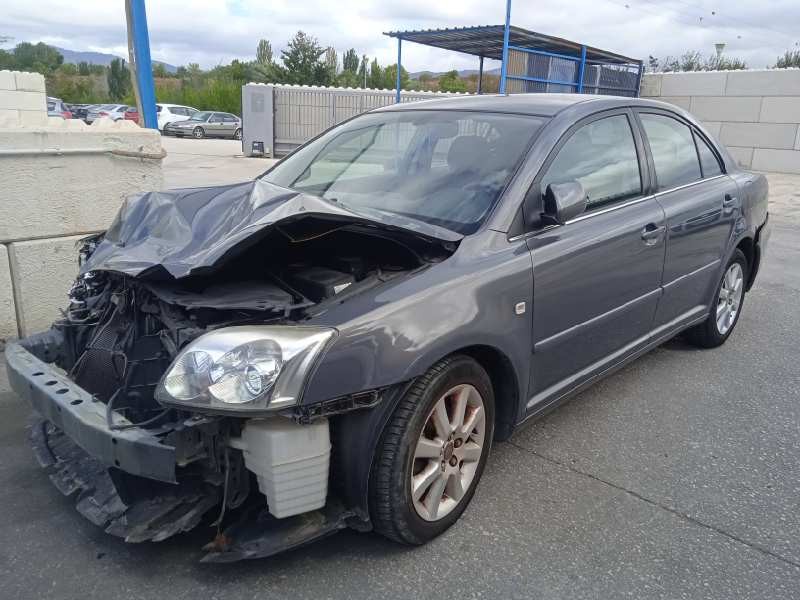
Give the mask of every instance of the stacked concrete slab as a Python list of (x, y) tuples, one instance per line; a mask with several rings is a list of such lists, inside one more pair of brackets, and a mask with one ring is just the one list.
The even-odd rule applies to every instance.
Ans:
[(767, 70), (646, 74), (643, 80), (641, 95), (673, 103), (693, 113), (728, 149), (742, 167), (765, 171), (800, 173), (800, 69), (771, 69)]
[[(0, 346), (8, 339), (46, 329), (67, 303), (66, 293), (77, 272), (76, 242), (83, 236), (107, 228), (126, 196), (134, 193), (162, 188), (161, 164), (163, 156), (160, 137), (156, 131), (143, 129), (131, 122), (102, 119), (89, 126), (80, 121), (47, 118), (44, 100), (38, 116), (16, 114), (0, 113), (0, 278)], [(42, 75), (13, 73), (15, 81), (27, 81), (26, 86), (45, 88)], [(9, 72), (0, 70), (0, 82), (9, 78)]]

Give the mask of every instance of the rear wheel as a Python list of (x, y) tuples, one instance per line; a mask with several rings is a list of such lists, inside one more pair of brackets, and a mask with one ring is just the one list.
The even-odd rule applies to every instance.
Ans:
[(192, 133), (193, 137), (197, 139), (201, 139), (205, 137), (205, 133), (202, 127), (198, 126), (194, 128)]
[(708, 319), (702, 323), (690, 329), (687, 333), (688, 340), (698, 346), (706, 348), (718, 347), (724, 343), (734, 330), (740, 316), (745, 294), (745, 284), (748, 271), (747, 261), (743, 253), (737, 248), (726, 266), (716, 291), (715, 300), (712, 304)]
[(242, 130), (243, 129), (239, 128), (235, 130), (233, 137), (233, 139), (237, 140), (241, 140), (242, 138)]
[(385, 429), (376, 452), (370, 486), (370, 512), (376, 531), (396, 541), (409, 544), (421, 544), (441, 534), (456, 521), (469, 503), (485, 466), (494, 430), (494, 396), (490, 380), (483, 368), (469, 356), (456, 355), (440, 362), (418, 379), (400, 402)]

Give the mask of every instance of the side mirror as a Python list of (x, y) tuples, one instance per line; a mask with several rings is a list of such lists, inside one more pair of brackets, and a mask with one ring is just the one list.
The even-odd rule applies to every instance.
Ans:
[(587, 194), (581, 183), (577, 181), (548, 185), (544, 195), (544, 210), (542, 214), (542, 220), (548, 224), (563, 224), (581, 214), (585, 211), (587, 203)]

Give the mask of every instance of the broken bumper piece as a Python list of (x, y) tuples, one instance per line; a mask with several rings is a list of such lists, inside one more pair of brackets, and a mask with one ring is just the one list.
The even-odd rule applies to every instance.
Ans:
[(101, 462), (91, 457), (52, 424), (38, 419), (31, 427), (31, 441), (37, 460), (49, 473), (51, 481), (65, 496), (76, 496), (76, 508), (86, 518), (112, 535), (123, 538), (128, 542), (161, 541), (183, 531), (188, 531), (197, 525), (205, 513), (220, 502), (219, 492), (212, 486), (197, 486), (162, 484), (150, 489), (150, 494), (125, 499), (119, 492), (111, 471)]
[[(61, 373), (29, 351), (25, 346), (32, 348), (39, 355), (45, 357), (56, 349), (59, 340), (56, 332), (48, 331), (8, 345), (5, 353), (9, 379), (12, 389), (22, 398), (28, 401), (36, 412), (62, 431), (91, 457), (109, 467), (116, 467), (130, 474), (175, 484), (175, 448), (163, 442), (161, 438), (145, 429), (137, 427), (112, 431), (107, 424), (106, 406)], [(119, 416), (118, 423), (125, 425), (125, 420)]]

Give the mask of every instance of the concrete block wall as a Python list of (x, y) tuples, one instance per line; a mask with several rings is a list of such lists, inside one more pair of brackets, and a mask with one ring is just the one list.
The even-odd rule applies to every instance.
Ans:
[(640, 95), (672, 103), (691, 112), (725, 145), (742, 167), (765, 171), (800, 173), (800, 69), (772, 69), (768, 70), (645, 74)]
[[(78, 270), (76, 242), (85, 235), (106, 229), (126, 197), (137, 192), (163, 189), (161, 165), (164, 154), (158, 132), (140, 128), (131, 122), (102, 119), (89, 126), (80, 121), (46, 117), (45, 111), (43, 120), (38, 121), (29, 115), (0, 115), (0, 347), (9, 339), (46, 329), (66, 305), (68, 289)], [(31, 86), (21, 74), (14, 74), (14, 79)], [(0, 71), (0, 82), (9, 78), (9, 71)]]
[(29, 126), (45, 125), (47, 121), (47, 109), (44, 77), (37, 73), (30, 73), (2, 70), (0, 74), (0, 122), (22, 123)]

